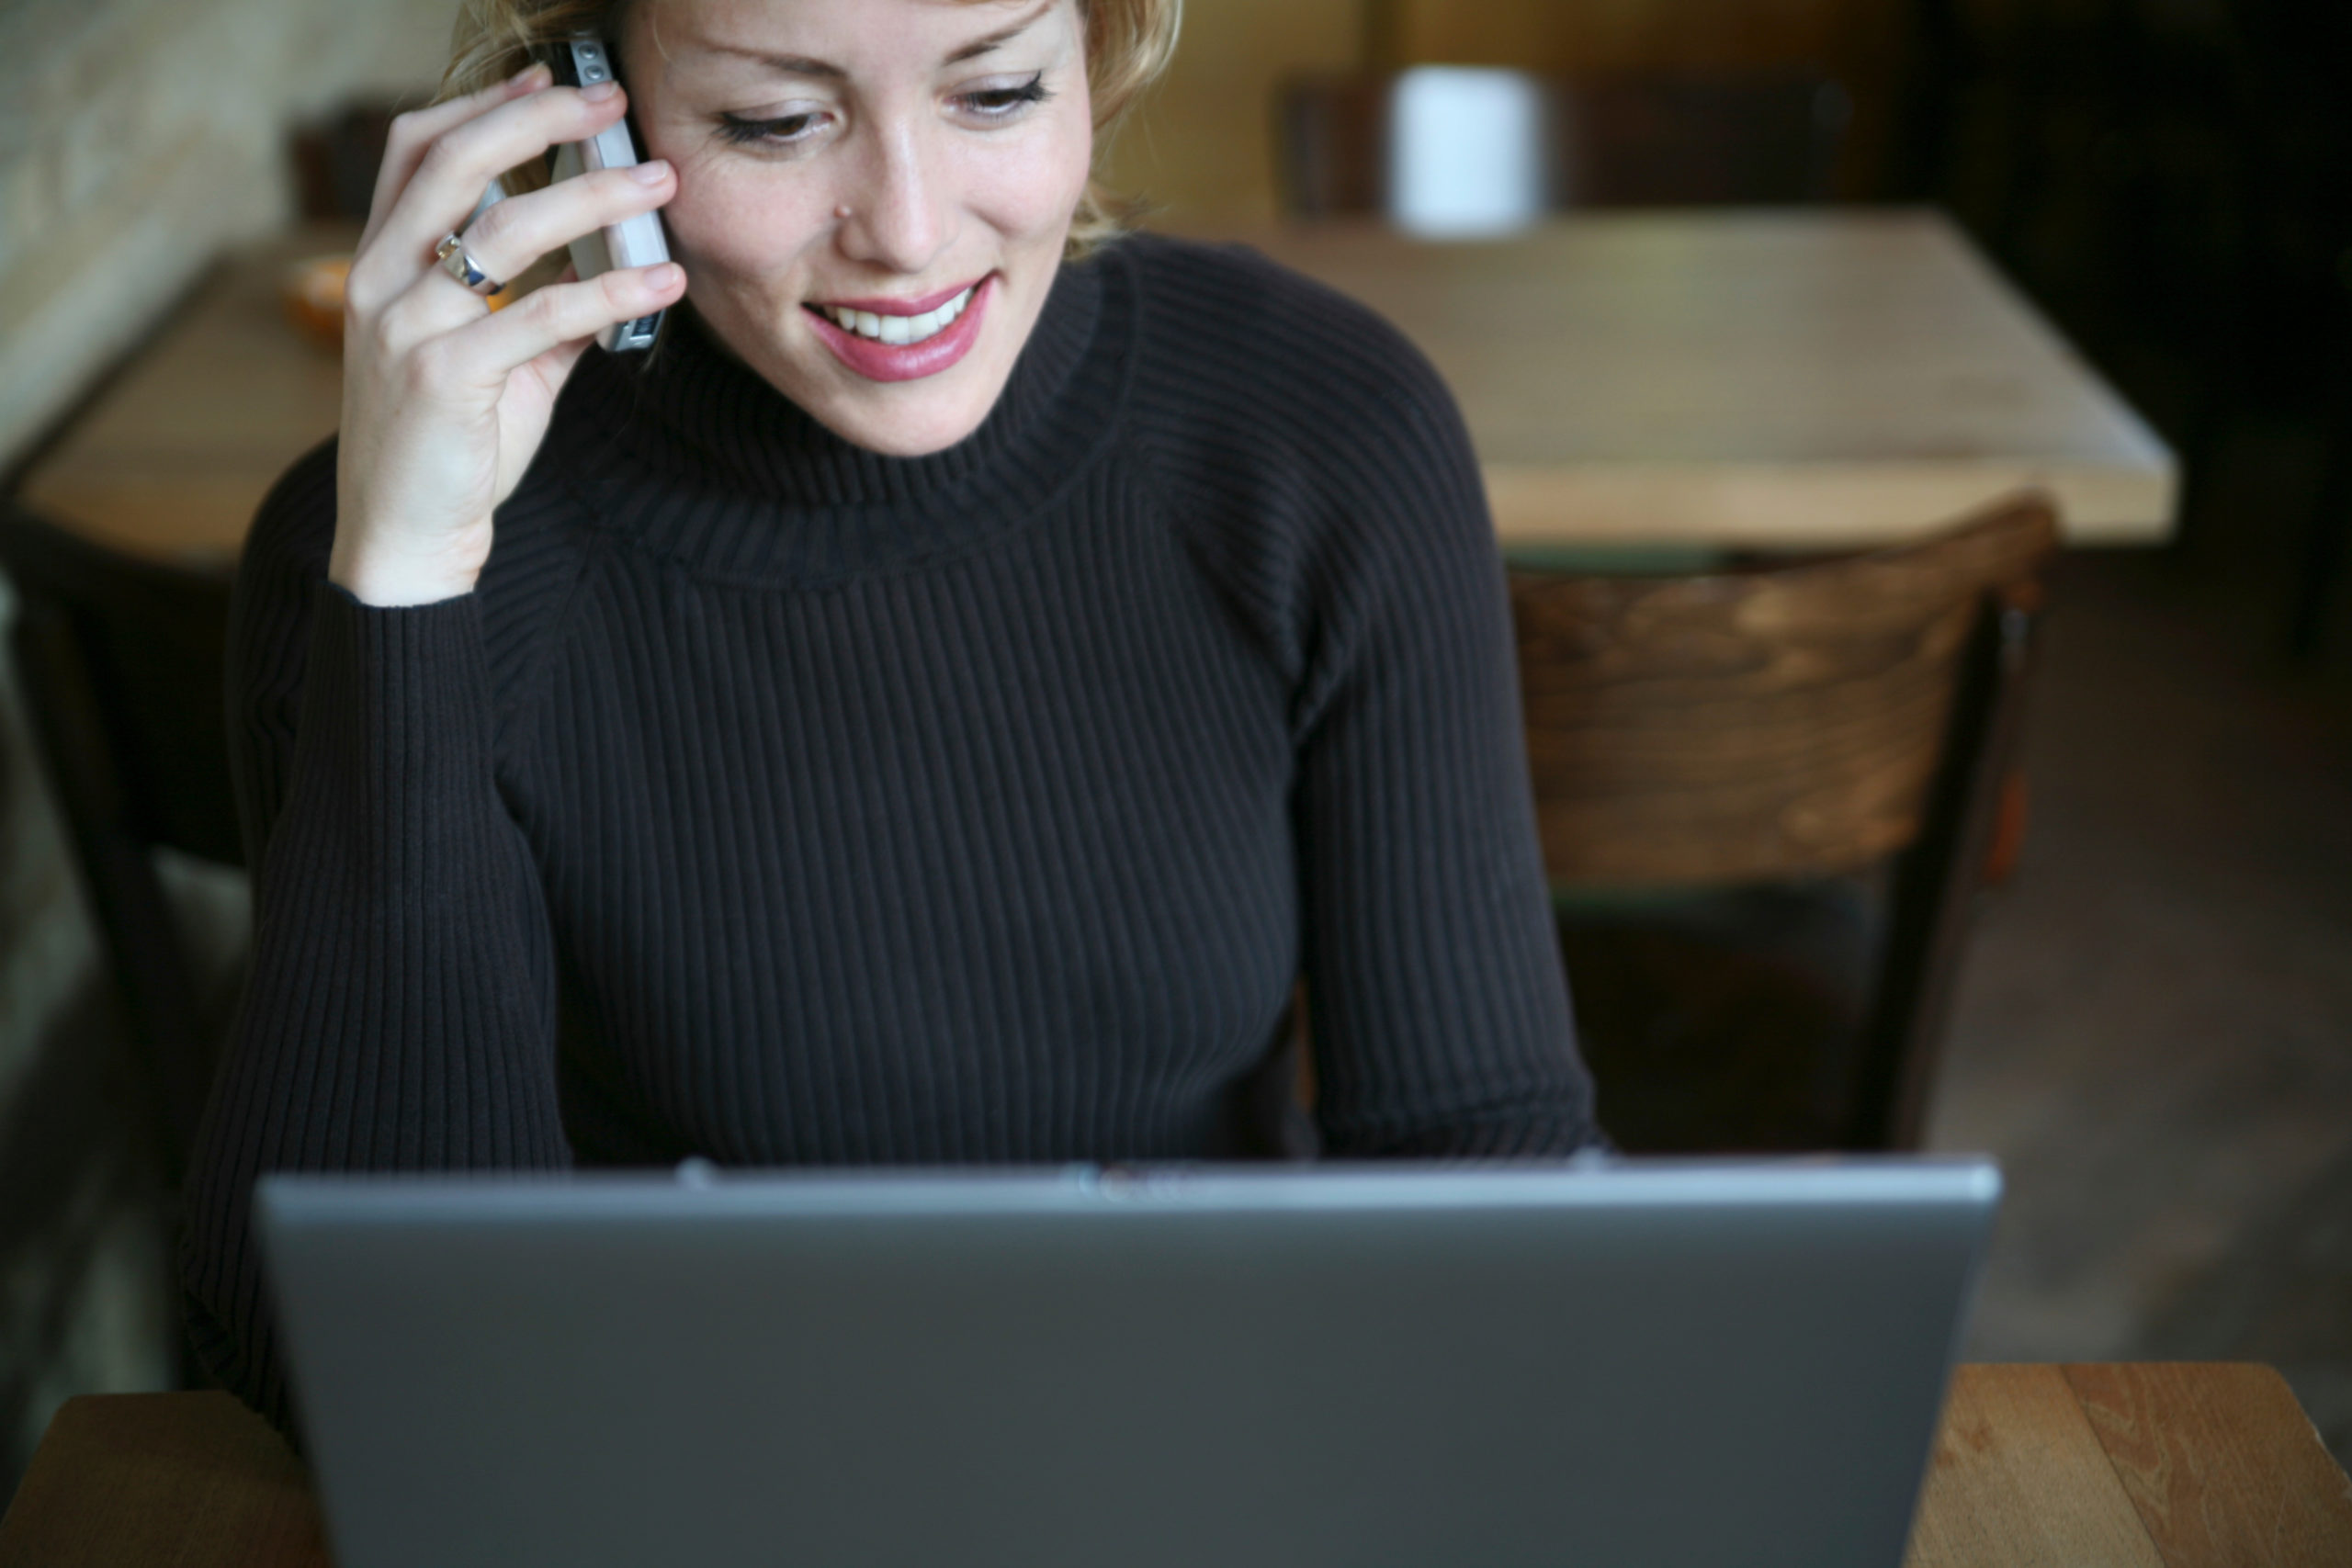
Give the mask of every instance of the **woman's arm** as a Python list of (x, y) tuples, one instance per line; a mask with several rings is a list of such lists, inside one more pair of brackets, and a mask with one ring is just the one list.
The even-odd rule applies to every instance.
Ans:
[(544, 437), (556, 399), (596, 331), (676, 302), (684, 273), (668, 264), (547, 286), (500, 313), (435, 260), (455, 238), (480, 269), (504, 278), (579, 234), (667, 200), (675, 178), (662, 164), (576, 178), (475, 211), (498, 173), (612, 124), (627, 107), (616, 85), (559, 89), (537, 64), (509, 81), (396, 119), (346, 287), (341, 438), (292, 470), (265, 504), (241, 570), (232, 629), (229, 704), (255, 915), (252, 972), (187, 1179), (182, 1257), (187, 1315), (197, 1348), (229, 1386), (283, 1426), (288, 1414), (249, 1223), (250, 1188), (260, 1170), (548, 1166), (566, 1161), (553, 1066), (554, 985), (547, 919), (533, 862), (492, 777), (493, 705), (475, 587), (491, 550), (495, 510), (514, 490)]
[(1131, 408), (1153, 487), (1238, 629), (1257, 646), (1290, 693), (1291, 802), (1321, 1136), (1332, 1155), (1562, 1153), (1597, 1140), (1590, 1082), (1577, 1054), (1535, 832), (1505, 583), (1478, 468), (1452, 396), (1429, 363), (1391, 326), (1357, 302), (1247, 252), (1137, 236), (1107, 258), (1130, 266), (1143, 300)]
[(229, 1387), (283, 1427), (289, 1414), (248, 1214), (252, 1185), (260, 1171), (552, 1167), (570, 1159), (558, 1111), (554, 1056), (554, 975), (548, 922), (533, 860), (495, 785), (492, 761), (493, 704), (474, 595), (413, 609), (371, 609), (324, 581), (334, 515), (335, 453), (332, 445), (296, 466), (265, 504), (240, 571), (229, 646), (232, 761), (255, 897), (252, 966), (186, 1183), (181, 1265), (187, 1322), (198, 1351)]
[(1295, 725), (1299, 771), (1295, 807), (1306, 916), (1305, 958), (1323, 1138), (1331, 1154), (1491, 1155), (1568, 1151), (1598, 1139), (1589, 1079), (1578, 1055), (1535, 830), (1505, 581), (1477, 466), (1450, 396), (1432, 372), (1399, 343), (1393, 383), (1357, 389), (1362, 400), (1328, 423), (1344, 460), (1330, 465), (1333, 522), (1316, 530), (1304, 556), (1303, 602), (1313, 606)]

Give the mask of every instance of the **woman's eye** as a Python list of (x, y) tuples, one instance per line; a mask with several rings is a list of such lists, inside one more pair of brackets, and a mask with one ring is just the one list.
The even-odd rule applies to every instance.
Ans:
[(808, 140), (821, 128), (822, 116), (815, 110), (774, 118), (751, 118), (729, 113), (721, 115), (721, 133), (728, 141), (740, 144), (784, 145)]
[(1025, 82), (1011, 86), (975, 90), (958, 96), (958, 102), (966, 110), (983, 119), (1010, 118), (1026, 106), (1045, 101), (1051, 94), (1043, 86), (1041, 72)]

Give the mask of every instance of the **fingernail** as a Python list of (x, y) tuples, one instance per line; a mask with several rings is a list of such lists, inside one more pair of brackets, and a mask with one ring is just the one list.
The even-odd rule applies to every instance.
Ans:
[(526, 66), (508, 80), (508, 85), (514, 87), (541, 85), (539, 79), (551, 75), (547, 64), (536, 62)]
[(658, 185), (669, 176), (670, 167), (665, 160), (657, 159), (632, 165), (630, 169), (631, 176), (639, 183), (649, 186)]
[(582, 97), (592, 102), (600, 102), (609, 98), (618, 90), (616, 83), (607, 80), (594, 83), (580, 89)]
[(666, 291), (683, 279), (683, 269), (673, 263), (656, 264), (646, 269), (643, 276), (649, 288), (655, 291)]

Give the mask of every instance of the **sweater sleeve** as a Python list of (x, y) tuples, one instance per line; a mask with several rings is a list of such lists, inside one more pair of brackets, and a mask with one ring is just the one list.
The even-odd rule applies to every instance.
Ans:
[(1494, 1156), (1567, 1152), (1597, 1139), (1590, 1079), (1579, 1057), (1535, 828), (1505, 579), (1476, 458), (1449, 391), (1417, 353), (1383, 327), (1388, 344), (1361, 364), (1344, 421), (1329, 423), (1326, 501), (1299, 556), (1302, 671), (1295, 705), (1295, 814), (1305, 919), (1303, 953), (1317, 1077), (1317, 1116), (1326, 1149), (1336, 1155)]
[(1193, 304), (1193, 321), (1248, 314), (1254, 298), (1281, 302), (1250, 323), (1265, 383), (1216, 450), (1225, 468), (1259, 474), (1221, 510), (1239, 514), (1257, 564), (1249, 595), (1268, 606), (1268, 641), (1291, 673), (1294, 810), (1319, 1129), (1330, 1155), (1521, 1155), (1570, 1150), (1602, 1137), (1592, 1118), (1592, 1080), (1580, 1061), (1536, 833), (1505, 575), (1469, 435), (1442, 378), (1394, 329), (1352, 303), (1254, 260), (1247, 298)]
[(323, 580), (334, 504), (332, 444), (294, 468), (263, 505), (240, 570), (228, 646), (232, 755), (254, 901), (252, 965), (187, 1176), (181, 1247), (184, 1303), (194, 1348), (221, 1382), (283, 1428), (289, 1410), (249, 1212), (253, 1183), (261, 1171), (557, 1167), (570, 1159), (557, 1109), (552, 946), (535, 863), (493, 779), (493, 703), (476, 594), (405, 610), (368, 608)]
[(1395, 328), (1358, 303), (1248, 252), (1139, 237), (1121, 245), (1146, 302), (1131, 402), (1161, 500), (1239, 626), (1281, 676), (1290, 694), (1291, 810), (1322, 1145), (1330, 1156), (1476, 1156), (1567, 1152), (1600, 1140), (1590, 1080), (1578, 1054), (1535, 829), (1504, 574), (1470, 438), (1442, 378)]

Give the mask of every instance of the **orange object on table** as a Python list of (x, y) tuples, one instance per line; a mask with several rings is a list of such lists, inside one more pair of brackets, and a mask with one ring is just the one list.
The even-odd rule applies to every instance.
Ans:
[(316, 344), (340, 353), (343, 338), (345, 292), (351, 259), (348, 254), (312, 255), (291, 264), (287, 269), (280, 294), (288, 319), (304, 337)]

